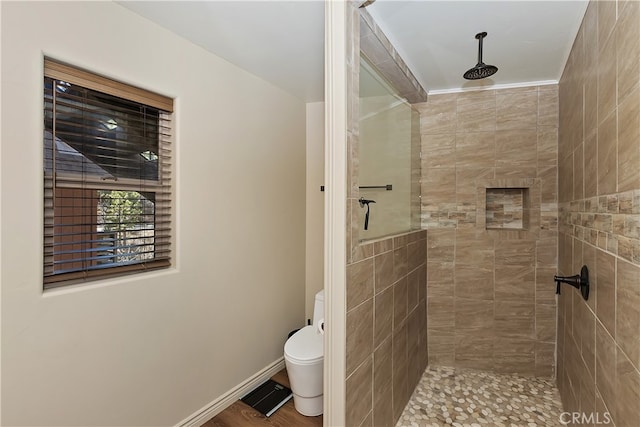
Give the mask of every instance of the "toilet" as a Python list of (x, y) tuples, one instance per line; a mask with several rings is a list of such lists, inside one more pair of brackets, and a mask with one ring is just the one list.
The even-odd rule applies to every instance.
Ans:
[(316, 294), (315, 299), (313, 318), (313, 324), (302, 328), (288, 339), (284, 346), (284, 356), (286, 368), (293, 396), (295, 409), (304, 416), (317, 416), (323, 414), (323, 363), (324, 357), (323, 353), (324, 301), (324, 289)]

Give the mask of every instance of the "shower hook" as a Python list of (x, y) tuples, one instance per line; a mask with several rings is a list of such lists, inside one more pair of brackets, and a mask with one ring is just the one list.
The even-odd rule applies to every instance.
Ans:
[(359, 203), (362, 209), (366, 204), (367, 210), (365, 216), (364, 230), (368, 230), (368, 225), (370, 212), (370, 208), (369, 204), (372, 203), (377, 203), (373, 200), (369, 200), (362, 197), (359, 199)]

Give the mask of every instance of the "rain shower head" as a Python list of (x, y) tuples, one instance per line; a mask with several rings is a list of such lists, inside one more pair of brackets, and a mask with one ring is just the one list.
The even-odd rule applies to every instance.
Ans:
[(473, 80), (482, 79), (490, 76), (496, 73), (499, 70), (496, 66), (484, 64), (482, 60), (482, 54), (483, 38), (487, 36), (487, 32), (482, 32), (477, 34), (476, 34), (475, 38), (479, 40), (478, 58), (478, 62), (475, 67), (471, 68), (463, 74), (463, 77), (468, 80)]

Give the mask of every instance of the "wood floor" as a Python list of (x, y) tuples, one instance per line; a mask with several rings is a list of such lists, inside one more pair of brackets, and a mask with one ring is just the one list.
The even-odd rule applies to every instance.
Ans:
[[(300, 414), (295, 410), (293, 400), (291, 399), (268, 418), (244, 403), (238, 400), (229, 407), (204, 424), (203, 427), (259, 427), (263, 426), (292, 427), (322, 427), (323, 423), (323, 416), (311, 417), (307, 417)], [(273, 380), (287, 387), (290, 387), (288, 378), (285, 368), (272, 377)]]

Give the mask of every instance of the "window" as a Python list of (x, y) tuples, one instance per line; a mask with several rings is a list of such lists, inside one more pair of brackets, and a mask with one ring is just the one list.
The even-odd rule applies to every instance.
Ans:
[(171, 115), (174, 103), (171, 99), (50, 60), (45, 58), (44, 88), (44, 284), (46, 288), (111, 276), (168, 267), (171, 259)]

